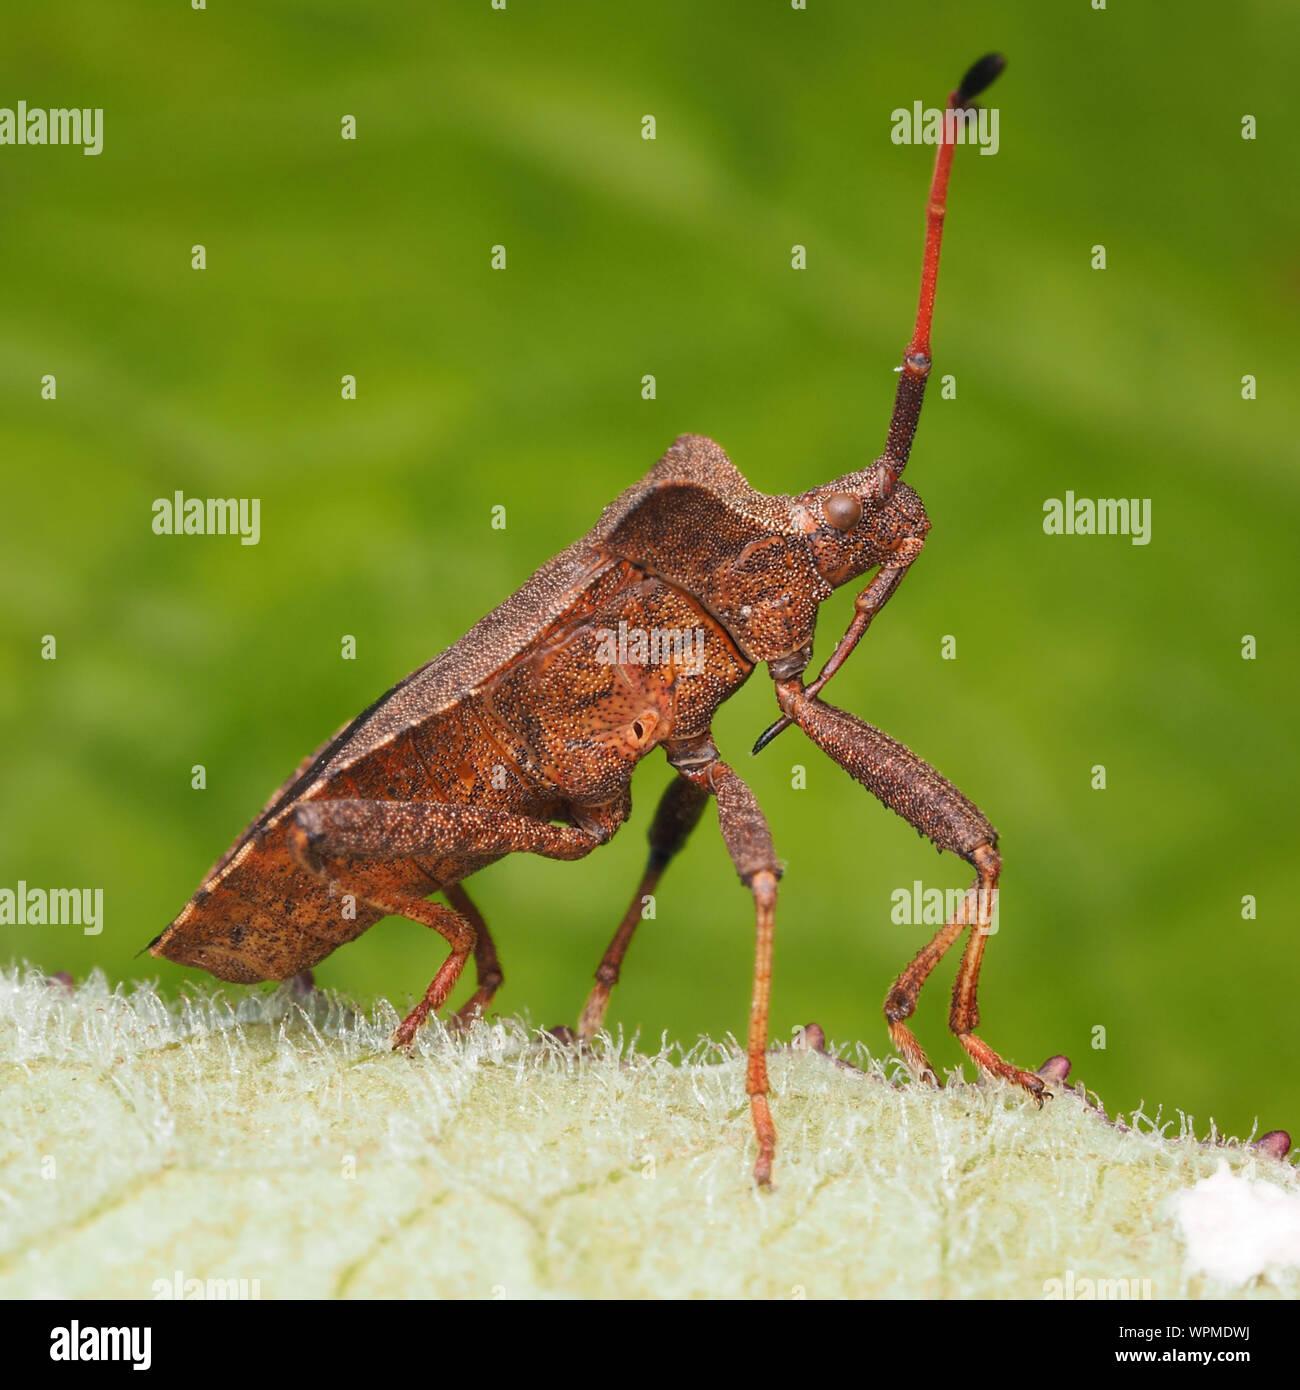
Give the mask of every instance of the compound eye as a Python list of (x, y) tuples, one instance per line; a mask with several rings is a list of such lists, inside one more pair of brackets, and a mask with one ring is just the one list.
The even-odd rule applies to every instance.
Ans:
[(858, 497), (844, 493), (833, 493), (824, 498), (822, 503), (824, 516), (830, 525), (845, 533), (856, 525), (862, 516), (862, 502)]

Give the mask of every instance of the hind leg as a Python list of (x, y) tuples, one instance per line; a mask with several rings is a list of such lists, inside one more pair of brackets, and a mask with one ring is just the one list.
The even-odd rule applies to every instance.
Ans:
[(503, 973), (492, 937), (483, 917), (462, 886), (458, 884), (445, 889), (445, 895), (451, 907), (475, 929), (474, 955), (476, 974), (476, 993), (449, 1019), (449, 1027), (464, 1028), (483, 1015), (503, 981)]
[[(348, 892), (381, 912), (402, 915), (440, 933), (452, 949), (421, 998), (394, 1035), (394, 1047), (409, 1047), (422, 1023), (446, 1002), (472, 952), (478, 953), (477, 912), (462, 891), (458, 899), (470, 908), (470, 915), (407, 893), (374, 889), (350, 875), (346, 865), (330, 866), (330, 861), (372, 860), (382, 862), (466, 852), (500, 855), (510, 852), (529, 852), (564, 861), (581, 858), (602, 841), (597, 832), (556, 825), (509, 812), (480, 810), (437, 803), (339, 799), (307, 802), (296, 809), (287, 842), (297, 862), (336, 891)], [(496, 963), (489, 935), (479, 964)]]

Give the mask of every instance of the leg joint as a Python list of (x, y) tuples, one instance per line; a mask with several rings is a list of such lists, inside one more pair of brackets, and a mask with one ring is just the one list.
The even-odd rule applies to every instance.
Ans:
[(995, 886), (1001, 873), (1002, 859), (994, 844), (990, 842), (979, 846), (973, 851), (970, 862), (975, 866), (983, 883), (989, 886)]
[(884, 1001), (883, 1012), (888, 1023), (900, 1022), (911, 1016), (915, 1011), (916, 1004), (914, 995), (910, 994), (896, 984), (891, 990)]
[(742, 876), (742, 881), (751, 891), (758, 907), (770, 909), (774, 907), (777, 897), (777, 884), (781, 873), (778, 867), (759, 869)]

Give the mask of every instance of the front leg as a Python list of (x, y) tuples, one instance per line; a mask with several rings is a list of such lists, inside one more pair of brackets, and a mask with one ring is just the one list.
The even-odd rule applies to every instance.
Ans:
[[(608, 837), (592, 830), (554, 825), (517, 814), (436, 803), (338, 799), (306, 802), (295, 810), (288, 845), (296, 860), (313, 875), (384, 912), (404, 916), (441, 934), (452, 949), (418, 1003), (394, 1034), (394, 1048), (409, 1048), (420, 1026), (446, 1002), (479, 938), (472, 907), (463, 894), (449, 894), (460, 912), (408, 893), (384, 893), (349, 882), (329, 869), (330, 860), (370, 859), (388, 861), (461, 852), (495, 855), (523, 851), (561, 860), (579, 859)], [(496, 963), (489, 939), (480, 955), (480, 968)]]
[[(924, 538), (923, 534), (904, 537), (894, 546), (894, 559), (879, 570), (866, 589), (857, 595), (855, 602), (855, 616), (815, 680), (802, 690), (810, 698), (818, 696), (826, 684), (842, 666), (869, 628), (873, 620), (893, 595), (904, 577), (923, 549)], [(756, 755), (794, 721), (790, 715), (784, 715), (761, 734), (751, 751)]]
[(503, 981), (502, 969), (490, 931), (482, 915), (460, 883), (444, 889), (444, 893), (449, 905), (472, 925), (475, 932), (474, 951), (477, 979), (476, 992), (448, 1022), (452, 1029), (464, 1029), (483, 1016)]
[(975, 867), (978, 877), (954, 914), (900, 976), (886, 997), (885, 1012), (893, 1042), (916, 1075), (936, 1081), (932, 1066), (905, 1021), (914, 1011), (919, 991), (936, 964), (967, 927), (971, 930), (955, 986), (949, 1020), (950, 1028), (981, 1071), (1024, 1087), (1040, 1105), (1045, 1086), (1042, 1079), (1007, 1062), (973, 1033), (979, 1022), (976, 996), (979, 973), (996, 899), (1001, 863), (996, 847), (999, 835), (977, 806), (926, 762), (880, 730), (807, 694), (799, 678), (776, 680), (777, 698), (784, 713), (802, 728), (815, 743), (883, 803), (941, 848), (957, 854)]

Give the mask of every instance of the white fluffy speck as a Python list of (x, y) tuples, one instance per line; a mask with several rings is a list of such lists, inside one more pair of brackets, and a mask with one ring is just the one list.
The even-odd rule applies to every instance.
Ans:
[(1189, 1271), (1239, 1285), (1276, 1268), (1300, 1267), (1300, 1193), (1285, 1191), (1276, 1186), (1233, 1174), (1223, 1162), (1213, 1175), (1198, 1182), (1176, 1198), (1176, 1212), (1187, 1246), (1186, 1258)]

